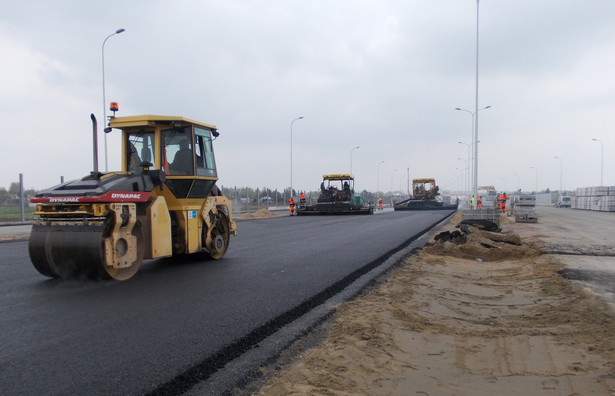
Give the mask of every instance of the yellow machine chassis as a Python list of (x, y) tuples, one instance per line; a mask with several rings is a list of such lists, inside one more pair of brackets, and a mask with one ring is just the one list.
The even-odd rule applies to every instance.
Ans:
[[(138, 166), (143, 166), (142, 176), (155, 186), (144, 189), (145, 180), (139, 189), (118, 190), (119, 194), (133, 195), (137, 197), (119, 198), (96, 201), (96, 197), (81, 195), (69, 196), (64, 189), (51, 188), (52, 193), (38, 198), (29, 245), (30, 258), (36, 269), (44, 275), (52, 277), (77, 276), (108, 277), (120, 280), (128, 279), (136, 273), (143, 259), (153, 259), (200, 252), (204, 252), (215, 259), (221, 258), (227, 250), (231, 233), (236, 236), (237, 228), (232, 215), (232, 205), (229, 199), (219, 194), (214, 184), (218, 180), (214, 162), (213, 174), (209, 176), (194, 175), (186, 176), (170, 175), (161, 155), (154, 155), (152, 163), (143, 162)], [(198, 127), (208, 129), (213, 136), (218, 136), (215, 126), (181, 117), (144, 115), (131, 117), (111, 117), (109, 127), (122, 129), (122, 171), (103, 174), (93, 171), (90, 176), (100, 185), (126, 177), (133, 178), (139, 174), (128, 170), (130, 159), (129, 135), (146, 131), (154, 134), (153, 148), (155, 153), (162, 153), (162, 129)], [(178, 198), (173, 194), (171, 182), (181, 179), (211, 182), (211, 195), (194, 198)], [(192, 128), (193, 139), (197, 136)]]

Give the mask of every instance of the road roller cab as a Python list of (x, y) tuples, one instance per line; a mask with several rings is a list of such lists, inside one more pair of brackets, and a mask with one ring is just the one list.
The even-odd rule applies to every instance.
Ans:
[[(71, 277), (84, 275), (91, 278), (106, 277), (122, 280), (131, 278), (137, 271), (143, 260), (203, 252), (215, 259), (221, 258), (227, 250), (231, 233), (236, 235), (236, 227), (232, 217), (231, 203), (216, 186), (217, 174), (212, 142), (218, 135), (216, 126), (180, 117), (143, 115), (127, 117), (112, 117), (105, 131), (122, 130), (122, 171), (107, 173), (98, 172), (95, 158), (95, 170), (83, 178), (58, 185), (38, 193), (31, 201), (36, 204), (35, 217), (29, 244), (30, 258), (36, 269), (44, 275), (52, 277)], [(96, 135), (95, 120), (92, 115)]]

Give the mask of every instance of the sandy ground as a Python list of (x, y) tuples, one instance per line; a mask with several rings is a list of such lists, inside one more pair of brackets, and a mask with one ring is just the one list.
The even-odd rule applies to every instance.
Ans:
[(21, 224), (17, 225), (12, 225), (0, 226), (0, 243), (3, 242), (21, 241), (28, 240), (31, 229), (31, 225), (25, 224)]
[(256, 219), (274, 217), (278, 217), (284, 215), (288, 215), (285, 213), (286, 214), (275, 213), (268, 210), (264, 208), (263, 208), (253, 212), (245, 213), (237, 219), (241, 220)]
[[(539, 254), (544, 246), (537, 232), (520, 239), (514, 229), (525, 226), (504, 217), (501, 225), (508, 242), (493, 242), (487, 233), (473, 232), (463, 244), (448, 242), (428, 247), (409, 258), (377, 286), (359, 298), (341, 305), (332, 319), (313, 332), (319, 340), (310, 348), (307, 338), (299, 341), (277, 362), (261, 370), (266, 380), (255, 394), (260, 395), (609, 395), (615, 395), (615, 317), (612, 308), (575, 283), (557, 274), (563, 267), (555, 255)], [(453, 231), (460, 218), (454, 218), (447, 227)]]

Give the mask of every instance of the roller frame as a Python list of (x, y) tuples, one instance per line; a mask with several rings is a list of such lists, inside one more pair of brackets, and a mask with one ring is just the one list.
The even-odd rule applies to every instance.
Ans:
[(228, 218), (229, 222), (229, 231), (236, 236), (237, 232), (236, 224), (232, 218), (232, 203), (227, 197), (221, 196), (217, 196), (213, 197), (208, 197), (203, 206), (201, 212), (201, 216), (206, 227), (205, 234), (205, 239), (203, 248), (209, 251), (213, 248), (213, 241), (210, 235), (216, 224), (215, 216), (218, 211), (218, 206), (226, 207), (227, 211), (225, 214)]
[[(104, 239), (105, 255), (105, 265), (115, 268), (126, 268), (131, 266), (137, 259), (137, 238), (131, 234), (137, 219), (136, 214), (136, 204), (132, 203), (125, 203), (119, 204), (113, 203), (108, 207), (114, 212), (115, 220), (114, 227), (110, 236)], [(126, 244), (126, 249), (125, 253), (120, 255), (118, 251), (124, 248), (117, 243), (122, 243), (124, 240)], [(124, 206), (128, 208), (128, 217), (123, 211)], [(124, 225), (124, 217), (127, 217), (127, 221)]]

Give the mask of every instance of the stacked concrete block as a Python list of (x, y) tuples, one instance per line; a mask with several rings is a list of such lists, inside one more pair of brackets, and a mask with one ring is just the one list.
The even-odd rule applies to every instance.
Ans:
[(466, 210), (462, 210), (462, 221), (467, 220), (486, 220), (491, 222), (498, 226), (499, 226), (500, 222), (500, 214), (499, 209), (493, 209), (489, 208), (489, 209)]
[(575, 200), (573, 200), (572, 207), (576, 209), (615, 212), (615, 186), (602, 186), (600, 187), (595, 187), (577, 188)]
[(513, 208), (513, 213), (515, 217), (515, 222), (532, 223), (536, 223), (538, 219), (535, 213), (536, 196), (532, 194), (521, 194), (514, 197), (512, 202)]

